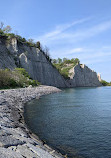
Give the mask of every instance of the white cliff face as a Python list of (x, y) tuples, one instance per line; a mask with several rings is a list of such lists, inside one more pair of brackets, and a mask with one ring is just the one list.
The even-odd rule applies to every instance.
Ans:
[(83, 64), (79, 64), (75, 66), (72, 70), (74, 70), (71, 72), (73, 72), (71, 77), (72, 81), (71, 79), (72, 83), (71, 83), (73, 87), (74, 84), (77, 88), (78, 87), (86, 86), (84, 87), (88, 86), (92, 86), (90, 87), (95, 86), (101, 86), (101, 84), (98, 79), (97, 73), (92, 70), (85, 65)]
[(10, 42), (7, 42), (7, 49), (11, 52), (13, 53), (11, 54), (17, 54), (18, 53), (18, 49), (17, 42), (16, 38), (12, 38), (8, 41)]
[[(15, 57), (16, 53), (15, 54), (12, 48), (11, 51), (7, 48), (9, 48), (9, 43), (7, 43), (7, 40), (3, 38), (0, 38), (0, 68), (5, 69), (3, 68), (7, 68), (12, 69), (16, 67), (15, 61)], [(11, 43), (10, 46), (11, 48)]]
[(99, 72), (97, 75), (98, 76), (98, 80), (101, 81), (101, 76)]
[(43, 53), (38, 49), (36, 48), (30, 48), (24, 47), (25, 52), (20, 55), (19, 58), (20, 58), (20, 62), (21, 66), (25, 68), (28, 72), (31, 77), (32, 78), (36, 80), (37, 80), (43, 84), (47, 85), (51, 85), (59, 87), (66, 87), (66, 84), (64, 79), (56, 69), (56, 67), (55, 69), (49, 61), (47, 61), (47, 60)]
[(45, 85), (49, 85), (59, 87), (67, 87), (86, 86), (101, 86), (101, 85), (97, 77), (97, 74), (90, 69), (84, 65), (78, 65), (71, 69), (70, 76), (70, 80), (65, 80), (61, 75), (56, 68), (52, 66), (52, 64), (48, 61), (43, 53), (37, 48), (28, 46), (25, 44), (19, 42), (18, 43), (16, 38), (11, 38), (13, 39), (8, 40), (2, 37), (1, 39), (0, 37), (0, 68), (4, 69), (5, 68), (13, 69), (16, 67), (21, 67), (25, 68), (28, 73), (29, 73), (30, 77), (40, 82)]

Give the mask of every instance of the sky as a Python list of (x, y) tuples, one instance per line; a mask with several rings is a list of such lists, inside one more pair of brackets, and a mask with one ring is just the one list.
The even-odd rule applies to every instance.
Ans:
[(73, 58), (79, 58), (80, 62), (86, 65), (96, 72), (101, 74), (101, 78), (107, 81), (111, 81), (111, 0), (18, 0), (0, 0), (0, 22), (2, 22), (6, 25), (10, 25), (12, 28), (12, 32), (16, 33), (27, 39), (32, 38), (35, 42), (40, 41), (43, 46), (48, 46), (50, 54), (52, 58), (63, 58), (65, 57), (70, 59)]

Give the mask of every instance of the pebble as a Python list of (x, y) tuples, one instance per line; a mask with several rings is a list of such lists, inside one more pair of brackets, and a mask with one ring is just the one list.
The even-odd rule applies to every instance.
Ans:
[(23, 119), (23, 115), (24, 103), (25, 103), (33, 99), (38, 99), (43, 95), (44, 95), (56, 92), (60, 92), (61, 90), (55, 87), (49, 86), (42, 86), (34, 87), (34, 88), (30, 86), (31, 87), (25, 88), (14, 89), (6, 90), (1, 90), (0, 93), (0, 158), (49, 158), (62, 158), (63, 156), (47, 145), (43, 145), (42, 141), (36, 136), (36, 140), (33, 136), (34, 134), (29, 131)]

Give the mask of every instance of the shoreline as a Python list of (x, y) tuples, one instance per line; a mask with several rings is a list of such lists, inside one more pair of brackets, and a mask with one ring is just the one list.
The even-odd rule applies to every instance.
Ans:
[(38, 87), (31, 88), (33, 87), (15, 89), (1, 90), (0, 91), (0, 152), (1, 158), (25, 158), (23, 157), (29, 158), (33, 158), (31, 157), (38, 158), (63, 158), (63, 155), (57, 151), (50, 147), (41, 140), (40, 140), (38, 136), (32, 133), (30, 129), (27, 126), (25, 122), (23, 114), (24, 114), (24, 109), (25, 103), (32, 100), (33, 99), (39, 99), (41, 96), (57, 92), (60, 92), (61, 90), (55, 87), (49, 86), (38, 86)]

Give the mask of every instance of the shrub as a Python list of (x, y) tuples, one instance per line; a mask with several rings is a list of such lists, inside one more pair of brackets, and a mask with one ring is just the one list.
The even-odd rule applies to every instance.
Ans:
[(0, 69), (0, 88), (9, 88), (24, 87), (28, 87), (29, 85), (36, 86), (41, 84), (36, 80), (34, 80), (30, 79), (28, 73), (24, 70), (26, 69), (21, 68), (17, 68), (13, 71), (9, 70), (10, 69), (6, 69), (4, 70)]
[(12, 72), (10, 70), (6, 69), (4, 70), (0, 69), (0, 88), (5, 88), (12, 87), (16, 87), (18, 85), (14, 79), (12, 77)]
[(18, 74), (19, 73), (26, 77), (30, 78), (30, 75), (29, 77), (28, 72), (25, 72), (27, 71), (23, 68), (15, 68), (15, 72), (16, 70)]
[(0, 28), (0, 35), (4, 35), (4, 33)]
[(40, 42), (39, 40), (36, 44), (37, 48), (40, 49), (41, 48), (40, 43)]
[(53, 66), (56, 67), (56, 68), (64, 78), (69, 79), (69, 77), (71, 74), (70, 75), (69, 70), (75, 66), (76, 64), (80, 63), (79, 59), (77, 58), (72, 58), (71, 60), (66, 58), (61, 59), (59, 58), (57, 59), (53, 59), (52, 62)]
[(13, 33), (9, 33), (6, 35), (10, 38), (13, 38), (17, 36)]
[(104, 80), (101, 80), (102, 85), (104, 86), (108, 86), (110, 84)]
[(10, 78), (9, 81), (9, 87), (14, 87), (12, 88), (17, 87), (19, 86), (17, 82), (12, 78)]

